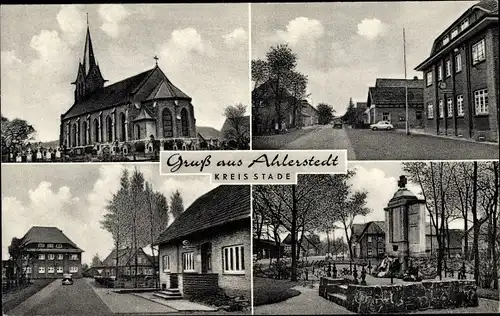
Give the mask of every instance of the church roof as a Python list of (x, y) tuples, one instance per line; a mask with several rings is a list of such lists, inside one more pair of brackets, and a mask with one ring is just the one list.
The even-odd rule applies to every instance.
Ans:
[(185, 93), (175, 86), (167, 79), (168, 80), (160, 82), (157, 86), (147, 98), (146, 100), (165, 98), (189, 98)]
[(63, 119), (65, 119), (77, 116), (100, 110), (115, 105), (122, 104), (129, 101), (129, 97), (153, 72), (157, 68), (154, 68), (110, 85), (103, 88), (90, 95), (82, 101), (76, 103), (63, 115)]

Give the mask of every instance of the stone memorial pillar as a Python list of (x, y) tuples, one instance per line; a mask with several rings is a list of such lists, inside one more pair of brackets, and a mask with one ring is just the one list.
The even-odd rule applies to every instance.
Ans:
[(385, 225), (387, 229), (386, 236), (386, 250), (389, 256), (397, 257), (402, 264), (402, 271), (407, 271), (409, 258), (414, 257), (425, 256), (426, 244), (425, 232), (426, 222), (425, 200), (421, 200), (412, 192), (406, 188), (407, 180), (405, 176), (401, 176), (398, 184), (399, 188), (389, 202), (385, 210)]

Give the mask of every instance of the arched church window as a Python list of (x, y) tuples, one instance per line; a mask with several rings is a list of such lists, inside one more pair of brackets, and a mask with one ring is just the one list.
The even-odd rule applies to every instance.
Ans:
[(76, 144), (77, 138), (77, 125), (75, 122), (72, 126), (72, 128), (71, 135), (72, 133), (71, 142), (71, 146), (73, 147), (77, 146), (77, 142)]
[(106, 133), (107, 139), (105, 139), (109, 142), (112, 142), (112, 135), (113, 137), (112, 128), (112, 121), (111, 116), (108, 115), (106, 118)]
[(189, 135), (189, 120), (187, 111), (184, 107), (181, 111), (181, 118), (182, 136), (184, 137), (188, 137)]
[(164, 109), (162, 113), (163, 134), (163, 137), (167, 138), (169, 137), (173, 137), (173, 127), (172, 116), (171, 112), (167, 109)]
[(98, 143), (100, 141), (99, 138), (99, 125), (98, 120), (96, 117), (94, 120), (94, 126), (93, 131), (94, 133), (93, 138), (94, 142)]
[(139, 124), (136, 124), (135, 129), (136, 127), (136, 139), (139, 140), (141, 139), (141, 129)]
[(80, 132), (82, 135), (81, 140), (82, 138), (82, 145), (87, 145), (88, 142), (87, 137), (87, 122), (83, 120), (82, 129)]
[(126, 137), (125, 138), (126, 130), (125, 126), (126, 124), (126, 120), (125, 115), (124, 113), (120, 113), (120, 141), (125, 141)]

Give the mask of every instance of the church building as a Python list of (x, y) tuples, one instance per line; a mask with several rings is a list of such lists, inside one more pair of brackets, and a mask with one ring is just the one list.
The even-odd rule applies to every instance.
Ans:
[(196, 149), (198, 145), (196, 130), (196, 122), (191, 98), (172, 83), (158, 66), (156, 57), (156, 67), (121, 81), (105, 86), (105, 81), (94, 55), (89, 27), (87, 26), (83, 63), (79, 62), (76, 80), (71, 84), (75, 84), (74, 102), (67, 112), (61, 115), (60, 136), (60, 146), (78, 154), (93, 152), (125, 155), (135, 151), (140, 152), (150, 153), (156, 150)]

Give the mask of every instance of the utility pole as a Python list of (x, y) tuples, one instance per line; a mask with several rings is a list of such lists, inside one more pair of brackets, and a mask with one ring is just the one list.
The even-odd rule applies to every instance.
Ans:
[(406, 114), (405, 121), (406, 131), (406, 135), (410, 135), (409, 124), (409, 115), (408, 96), (408, 91), (407, 74), (406, 55), (406, 47), (405, 34), (405, 30), (403, 27), (403, 39), (404, 59), (404, 63), (405, 83), (405, 106)]

